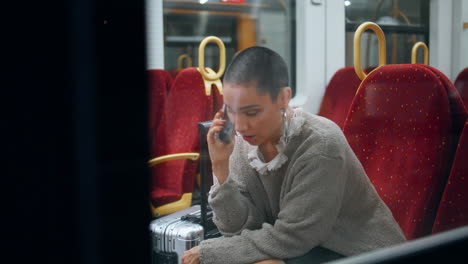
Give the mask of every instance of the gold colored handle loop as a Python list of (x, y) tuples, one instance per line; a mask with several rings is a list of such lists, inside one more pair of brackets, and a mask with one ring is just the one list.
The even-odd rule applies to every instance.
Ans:
[(183, 69), (183, 65), (182, 65), (184, 58), (186, 61), (187, 67), (192, 67), (193, 63), (192, 65), (192, 58), (187, 54), (181, 54), (178, 58), (178, 63), (177, 61), (178, 67), (177, 69), (179, 70)]
[[(214, 81), (220, 78), (224, 72), (225, 70), (226, 59), (224, 43), (217, 37), (213, 36), (209, 36), (202, 40), (202, 41), (199, 46), (199, 52), (198, 57), (199, 55), (199, 71), (202, 75), (204, 79), (206, 79), (210, 81)], [(218, 72), (215, 74), (211, 73), (207, 73), (204, 69), (205, 69), (204, 64), (204, 55), (205, 47), (209, 42), (213, 42), (217, 44), (219, 48), (220, 56), (220, 64)]]
[(194, 161), (198, 159), (200, 155), (199, 153), (178, 153), (176, 154), (171, 154), (158, 157), (152, 159), (148, 161), (149, 166), (151, 167), (156, 165), (160, 163), (172, 160), (183, 159), (189, 159), (194, 160)]
[(428, 65), (429, 54), (427, 45), (423, 42), (418, 42), (414, 44), (412, 50), (411, 62), (412, 64), (416, 64), (417, 56), (417, 52), (420, 46), (421, 47), (423, 48), (424, 60), (424, 65)]
[(354, 38), (354, 68), (357, 75), (363, 81), (367, 76), (363, 70), (361, 60), (361, 41), (362, 35), (365, 31), (369, 29), (373, 30), (376, 35), (378, 39), (379, 55), (379, 66), (382, 66), (386, 64), (386, 45), (385, 36), (382, 30), (376, 23), (370, 22), (365, 22), (358, 27), (355, 33)]

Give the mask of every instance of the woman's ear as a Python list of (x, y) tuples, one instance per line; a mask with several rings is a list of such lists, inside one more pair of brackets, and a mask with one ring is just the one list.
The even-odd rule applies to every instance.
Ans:
[(279, 104), (281, 108), (287, 108), (291, 99), (292, 93), (292, 91), (290, 87), (282, 87), (278, 96), (278, 104)]

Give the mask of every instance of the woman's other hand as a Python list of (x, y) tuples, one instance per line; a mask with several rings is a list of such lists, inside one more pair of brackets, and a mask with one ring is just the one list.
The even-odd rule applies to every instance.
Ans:
[(225, 144), (219, 140), (216, 139), (215, 134), (223, 129), (226, 120), (221, 119), (223, 113), (221, 110), (216, 113), (211, 126), (208, 132), (207, 137), (209, 152), (214, 174), (217, 178), (219, 183), (222, 184), (227, 178), (229, 174), (229, 157), (233, 151), (234, 145), (234, 136), (229, 144)]
[(196, 246), (187, 251), (185, 251), (182, 257), (182, 264), (198, 264), (200, 263), (199, 248), (200, 247)]

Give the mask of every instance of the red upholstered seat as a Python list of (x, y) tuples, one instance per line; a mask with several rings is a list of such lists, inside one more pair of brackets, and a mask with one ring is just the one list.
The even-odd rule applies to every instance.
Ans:
[(460, 94), (466, 108), (468, 108), (468, 68), (466, 68), (460, 72), (455, 81), (455, 86), (458, 90)]
[[(212, 89), (210, 97), (205, 94), (204, 82), (201, 75), (196, 68), (191, 67), (183, 70), (179, 73), (174, 81), (171, 91), (166, 101), (164, 112), (159, 126), (157, 132), (158, 143), (155, 147), (155, 156), (161, 156), (170, 154), (192, 152), (200, 152), (199, 140), (197, 124), (200, 122), (212, 119), (215, 112), (221, 108), (223, 102), (222, 97), (217, 89)], [(153, 175), (151, 187), (151, 198), (152, 202), (155, 207), (163, 205), (180, 199), (183, 193), (191, 193), (193, 190), (198, 162), (187, 160), (175, 160), (162, 163), (154, 167), (156, 173)]]
[(435, 233), (444, 231), (467, 225), (468, 225), (468, 164), (467, 160), (468, 154), (468, 120), (466, 123), (459, 141), (455, 157), (442, 199), (439, 206), (436, 219), (434, 224), (433, 231)]
[[(173, 79), (167, 71), (158, 69), (152, 69), (147, 71), (148, 80), (149, 88), (148, 86), (149, 96), (149, 129), (150, 149), (150, 153), (151, 157), (156, 157), (156, 147), (158, 143), (157, 134), (157, 128), (160, 122), (161, 118), (163, 114), (165, 101), (173, 82)], [(155, 177), (156, 172), (152, 167), (151, 170), (152, 177)]]
[(175, 79), (181, 70), (182, 69), (177, 68), (175, 69), (173, 69), (169, 71), (169, 74), (173, 77), (171, 78)]
[[(343, 128), (344, 122), (348, 113), (349, 108), (356, 92), (361, 82), (361, 81), (356, 74), (353, 66), (349, 66), (340, 69), (334, 74), (326, 88), (318, 113), (319, 116), (325, 117), (333, 121), (341, 128)], [(364, 72), (370, 72), (376, 67), (368, 67)]]
[(156, 131), (162, 116), (164, 107), (164, 104), (173, 82), (173, 80), (169, 73), (164, 70), (157, 69), (147, 70), (148, 77), (149, 91), (149, 122), (150, 136), (152, 144), (152, 149), (154, 149), (154, 143), (156, 143)]
[(459, 139), (461, 133), (464, 127), (466, 121), (468, 117), (468, 112), (457, 89), (455, 87), (453, 83), (449, 80), (447, 76), (437, 69), (433, 67), (425, 65), (420, 65), (429, 69), (440, 79), (446, 90), (448, 96), (450, 108), (452, 124), (452, 128), (450, 132), (451, 158), (452, 159), (455, 153)]
[(318, 114), (319, 115), (327, 118), (333, 121), (342, 128), (352, 101), (361, 81), (357, 76), (353, 66), (342, 68), (335, 73), (328, 84), (324, 94)]
[(344, 125), (344, 132), (350, 144), (380, 196), (388, 206), (408, 239), (412, 239), (430, 234), (447, 175), (449, 150), (448, 143), (451, 125), (449, 104), (446, 91), (440, 80), (428, 69), (418, 65), (385, 65), (374, 70), (361, 84), (351, 106)]

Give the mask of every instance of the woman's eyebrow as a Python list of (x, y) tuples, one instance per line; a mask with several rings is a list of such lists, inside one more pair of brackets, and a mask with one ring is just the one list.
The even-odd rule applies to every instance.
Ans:
[(239, 110), (243, 110), (252, 108), (256, 107), (260, 107), (260, 105), (256, 104), (252, 105), (250, 105), (244, 106), (240, 108), (239, 109)]
[[(254, 105), (250, 105), (244, 106), (238, 109), (240, 110), (244, 110), (248, 109), (247, 110), (252, 108), (261, 107), (261, 105), (257, 104), (252, 104)], [(229, 111), (234, 111), (234, 109), (228, 105), (226, 104), (227, 109), (229, 109)]]

